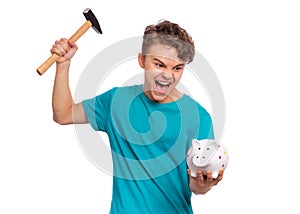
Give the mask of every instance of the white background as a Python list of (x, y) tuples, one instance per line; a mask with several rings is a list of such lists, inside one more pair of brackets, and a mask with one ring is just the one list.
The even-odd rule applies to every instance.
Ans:
[(222, 182), (205, 195), (192, 197), (195, 213), (263, 213), (282, 212), (291, 214), (300, 212), (298, 204), (299, 182), (299, 118), (299, 90), (300, 52), (299, 7), (296, 0), (259, 0), (245, 1), (237, 0), (219, 1), (215, 0), (203, 1), (172, 1), (91, 1), (33, 1), (1, 1), (1, 27), (0, 42), (1, 64), (0, 91), (1, 95), (0, 180), (0, 213), (6, 214), (17, 213), (89, 213), (108, 213), (110, 207), (112, 178), (95, 167), (83, 153), (78, 143), (73, 126), (59, 126), (52, 121), (51, 98), (55, 66), (42, 76), (38, 75), (35, 70), (49, 55), (49, 51), (54, 41), (62, 37), (68, 37), (85, 21), (81, 11), (87, 7), (91, 7), (99, 20), (104, 34), (99, 36), (90, 29), (78, 42), (79, 50), (73, 60), (70, 84), (73, 92), (82, 71), (89, 61), (103, 49), (123, 39), (142, 35), (145, 25), (156, 23), (159, 19), (167, 19), (183, 26), (194, 38), (197, 50), (209, 61), (218, 77), (224, 92), (226, 104), (226, 126), (222, 140), (229, 151), (230, 161)]

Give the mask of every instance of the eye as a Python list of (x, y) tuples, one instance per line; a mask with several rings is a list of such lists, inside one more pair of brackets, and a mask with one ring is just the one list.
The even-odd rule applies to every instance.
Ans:
[(184, 68), (182, 66), (178, 66), (174, 68), (175, 72), (176, 70), (177, 72), (182, 70)]
[(155, 63), (155, 66), (158, 68), (163, 68), (165, 66), (163, 64), (159, 63)]
[(198, 150), (201, 150), (201, 147), (199, 147)]

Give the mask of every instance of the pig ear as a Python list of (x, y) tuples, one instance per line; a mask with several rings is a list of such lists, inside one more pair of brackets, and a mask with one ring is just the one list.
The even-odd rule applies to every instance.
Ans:
[(217, 150), (219, 146), (218, 142), (215, 140), (210, 140), (210, 146), (215, 150)]
[(197, 139), (193, 139), (192, 142), (192, 146), (194, 147), (198, 147), (200, 144), (198, 140)]

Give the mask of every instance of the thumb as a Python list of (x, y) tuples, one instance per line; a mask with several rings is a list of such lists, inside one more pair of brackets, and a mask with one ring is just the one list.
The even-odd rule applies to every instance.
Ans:
[(78, 49), (78, 47), (74, 42), (70, 41), (68, 41), (69, 47), (70, 45), (70, 50), (68, 52), (64, 57), (68, 59), (71, 59), (75, 54)]
[(69, 44), (71, 48), (73, 48), (77, 50), (78, 48), (78, 46), (74, 43), (76, 42), (73, 42), (69, 40), (68, 39), (68, 44)]

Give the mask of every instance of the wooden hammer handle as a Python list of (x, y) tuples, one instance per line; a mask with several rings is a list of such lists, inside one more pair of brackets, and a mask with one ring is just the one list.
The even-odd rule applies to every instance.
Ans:
[(75, 43), (92, 25), (93, 24), (89, 21), (85, 21), (87, 22), (83, 24), (69, 39), (71, 41)]
[[(54, 53), (54, 54), (51, 55), (44, 63), (40, 65), (37, 69), (38, 74), (42, 75), (44, 73), (48, 70), (48, 68), (60, 58), (60, 56)], [(92, 26), (92, 23), (89, 21), (87, 21), (69, 38), (70, 41), (75, 42)]]

